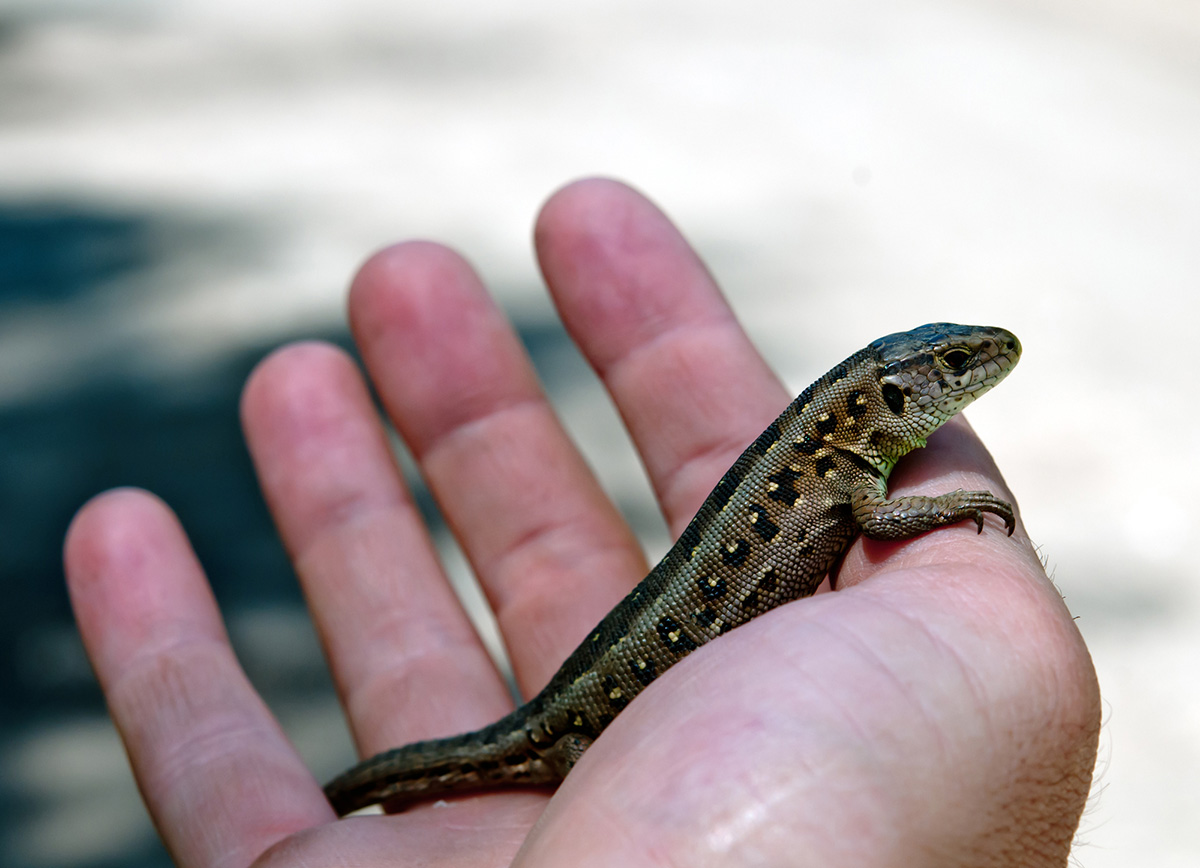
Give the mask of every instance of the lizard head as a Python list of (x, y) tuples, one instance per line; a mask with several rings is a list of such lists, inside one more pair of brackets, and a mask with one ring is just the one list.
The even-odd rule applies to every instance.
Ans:
[(896, 443), (911, 448), (924, 445), (924, 439), (946, 421), (1002, 380), (1016, 366), (1022, 348), (1015, 335), (1002, 328), (934, 323), (878, 339), (867, 348), (878, 356), (876, 375), (880, 394), (887, 409), (877, 420), (877, 428)]

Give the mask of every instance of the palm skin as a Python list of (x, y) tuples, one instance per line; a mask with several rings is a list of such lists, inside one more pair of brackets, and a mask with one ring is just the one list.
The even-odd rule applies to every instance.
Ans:
[[(1011, 539), (993, 522), (979, 536), (970, 522), (896, 545), (857, 541), (838, 572), (838, 591), (779, 608), (694, 653), (659, 679), (608, 728), (556, 793), (518, 792), (474, 796), (390, 816), (335, 819), (320, 789), (240, 670), (185, 534), (163, 504), (144, 492), (104, 493), (81, 509), (67, 537), (65, 566), (80, 629), (152, 816), (172, 855), (183, 866), (293, 865), (812, 866), (1063, 865), (1089, 789), (1099, 728), (1099, 690), (1086, 648), (1020, 526)], [(465, 262), (438, 245), (408, 242), (378, 253), (361, 270), (350, 293), (350, 321), (372, 382), (479, 576), (501, 627), (522, 692), (535, 693), (583, 635), (647, 570), (638, 546), (552, 414), (515, 336)], [(243, 423), (262, 486), (303, 586), (359, 749), (365, 755), (408, 741), (476, 728), (510, 708), (506, 689), (452, 594), (395, 465), (362, 378), (341, 351), (311, 342), (283, 348), (259, 365), (243, 392)], [(544, 207), (535, 233), (541, 266), (566, 327), (609, 389), (641, 454), (672, 531), (678, 532), (728, 465), (790, 398), (748, 342), (703, 266), (665, 217), (629, 187), (598, 179), (567, 186)], [(965, 422), (953, 420), (893, 474), (892, 492), (938, 493), (963, 486), (1009, 496), (994, 465)]]

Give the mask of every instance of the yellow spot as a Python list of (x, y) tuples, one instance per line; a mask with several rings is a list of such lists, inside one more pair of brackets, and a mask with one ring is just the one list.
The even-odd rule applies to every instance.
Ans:
[(818, 420), (824, 422), (830, 420), (830, 415), (827, 411), (819, 415)]
[(574, 726), (583, 726), (583, 721), (581, 715), (577, 715), (574, 719)]
[(622, 696), (622, 692), (619, 687), (615, 687), (610, 691), (608, 695), (610, 699), (618, 699)]
[(680, 631), (676, 630), (668, 633), (669, 638), (672, 643), (678, 642), (680, 635)]
[(708, 580), (709, 587), (717, 587), (719, 583), (719, 579), (714, 576), (710, 576)]
[(778, 483), (770, 482), (767, 487), (767, 490), (770, 492), (776, 491), (779, 487)]
[(726, 543), (725, 547), (727, 551), (731, 554), (737, 551), (737, 544), (731, 543)]
[(788, 466), (790, 470), (795, 473), (800, 473), (802, 470), (800, 463), (795, 463)]
[(640, 671), (646, 669), (647, 664), (645, 660), (641, 658), (636, 659), (636, 665)]
[(596, 633), (591, 637), (591, 641), (593, 642), (597, 642), (601, 639), (600, 633)]
[(753, 524), (757, 522), (759, 515), (757, 511), (751, 513), (749, 517), (750, 524)]

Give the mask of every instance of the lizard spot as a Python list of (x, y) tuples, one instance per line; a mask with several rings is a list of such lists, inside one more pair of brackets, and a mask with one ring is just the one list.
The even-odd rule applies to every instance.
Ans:
[(726, 544), (721, 555), (723, 563), (734, 568), (739, 567), (745, 562), (749, 555), (750, 551), (750, 545), (746, 539), (738, 539), (736, 544)]
[(611, 706), (619, 712), (621, 710), (628, 705), (630, 700), (624, 696), (622, 691), (615, 677), (611, 673), (604, 678), (604, 686), (607, 698)]
[(640, 682), (643, 686), (647, 685), (657, 677), (656, 665), (652, 659), (638, 658), (630, 662), (630, 668), (634, 678)]
[(687, 634), (683, 630), (682, 626), (673, 618), (668, 616), (661, 619), (656, 626), (656, 631), (669, 650), (677, 654), (683, 654), (695, 650), (699, 645)]
[(813, 455), (822, 445), (821, 441), (807, 437), (802, 441), (797, 441), (793, 443), (793, 447), (796, 451), (806, 455)]
[(783, 503), (790, 508), (794, 505), (800, 494), (795, 488), (795, 482), (801, 478), (800, 474), (787, 467), (767, 477), (770, 483), (768, 487), (768, 498)]
[(771, 542), (779, 532), (780, 528), (770, 520), (764, 507), (756, 504), (750, 506), (751, 513), (750, 519), (754, 532), (765, 542)]
[(727, 581), (724, 577), (712, 576), (702, 577), (696, 581), (699, 589), (706, 600), (712, 601), (720, 599), (727, 593), (728, 587)]

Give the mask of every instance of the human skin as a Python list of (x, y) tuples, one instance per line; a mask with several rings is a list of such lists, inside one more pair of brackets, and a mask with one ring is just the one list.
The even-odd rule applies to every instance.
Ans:
[[(695, 652), (659, 678), (609, 726), (556, 793), (520, 791), (460, 798), (394, 815), (336, 819), (318, 786), (234, 658), (209, 586), (178, 522), (163, 503), (146, 492), (117, 489), (84, 505), (68, 532), (64, 562), (79, 627), (152, 818), (173, 857), (182, 866), (750, 866), (1063, 866), (1089, 790), (1100, 723), (1099, 690), (1087, 649), (1019, 523), (1011, 539), (990, 519), (980, 535), (971, 521), (896, 544), (857, 540), (838, 570), (836, 591), (782, 606)], [(350, 292), (350, 321), (366, 372), (488, 594), (523, 696), (536, 692), (583, 636), (648, 570), (636, 540), (563, 431), (514, 333), (466, 262), (443, 246), (412, 241), (386, 249), (365, 263)], [(360, 371), (338, 348), (311, 342), (281, 348), (258, 366), (243, 391), (242, 422), (262, 487), (299, 578), (359, 750), (366, 755), (406, 742), (480, 727), (512, 708), (507, 689), (451, 590), (397, 467)], [(670, 222), (639, 193), (610, 180), (570, 184), (549, 200), (537, 221), (536, 246), (543, 273), (565, 326), (610, 392), (638, 449), (672, 532), (679, 533), (725, 469), (791, 398), (752, 347), (705, 268)], [(981, 488), (1012, 498), (993, 463), (965, 421), (956, 418), (898, 466), (890, 484), (894, 495)], [(844, 326), (847, 355), (872, 337), (848, 320)], [(1000, 390), (1047, 387), (1018, 377)], [(797, 340), (817, 324), (797, 322)]]

